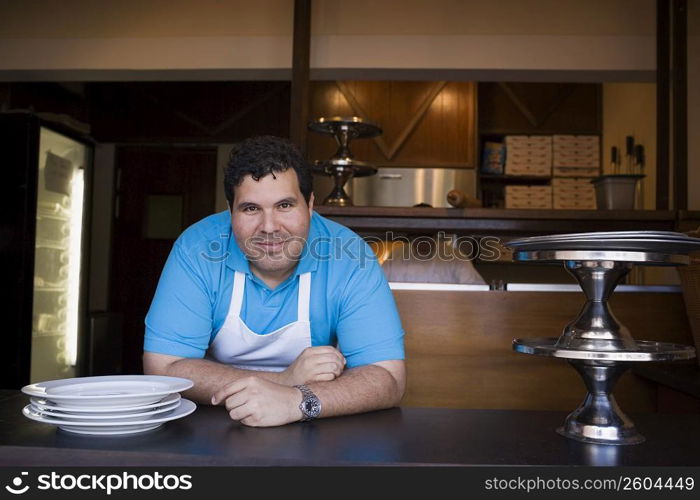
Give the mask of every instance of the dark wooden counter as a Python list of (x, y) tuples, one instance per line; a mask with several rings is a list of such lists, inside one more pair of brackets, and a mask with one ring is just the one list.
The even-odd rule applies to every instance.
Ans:
[(354, 416), (326, 419), (274, 428), (248, 428), (231, 421), (221, 407), (200, 407), (191, 416), (166, 424), (157, 430), (137, 436), (100, 438), (71, 435), (52, 426), (31, 421), (21, 415), (20, 410), (28, 401), (27, 397), (16, 392), (0, 401), (0, 466), (59, 465), (86, 466), (112, 465), (145, 466), (257, 465), (262, 466), (397, 465), (624, 465), (643, 466), (700, 465), (700, 421), (696, 415), (632, 415), (647, 441), (639, 445), (622, 447), (585, 444), (566, 439), (555, 433), (555, 428), (562, 423), (566, 412), (440, 409), (432, 408), (400, 408)]
[[(506, 209), (405, 207), (337, 207), (320, 205), (314, 208), (320, 214), (344, 225), (360, 233), (379, 233), (390, 230), (397, 232), (428, 233), (440, 231), (478, 235), (539, 234), (599, 231), (646, 230), (675, 231), (678, 223), (679, 213), (674, 211), (628, 210), (522, 210)], [(686, 211), (682, 214), (685, 219), (691, 219), (698, 213)]]

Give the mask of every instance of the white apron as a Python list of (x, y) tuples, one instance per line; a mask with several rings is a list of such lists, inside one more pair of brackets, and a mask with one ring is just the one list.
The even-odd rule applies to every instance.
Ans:
[(250, 370), (283, 371), (295, 360), (304, 349), (311, 346), (311, 334), (309, 316), (311, 274), (307, 272), (299, 276), (298, 299), (298, 315), (297, 320), (270, 333), (262, 335), (250, 330), (240, 317), (240, 313), (244, 295), (246, 275), (238, 271), (235, 273), (230, 306), (225, 321), (208, 350), (207, 357), (235, 367)]

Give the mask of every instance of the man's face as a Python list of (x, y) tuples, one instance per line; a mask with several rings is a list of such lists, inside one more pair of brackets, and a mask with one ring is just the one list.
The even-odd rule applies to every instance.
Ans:
[(232, 228), (239, 247), (248, 258), (252, 272), (266, 282), (275, 286), (288, 277), (294, 269), (303, 250), (308, 233), (313, 206), (313, 194), (307, 204), (300, 190), (295, 171), (290, 168), (283, 172), (275, 172), (255, 181), (250, 175), (245, 177), (242, 183), (234, 188), (234, 197), (232, 211)]

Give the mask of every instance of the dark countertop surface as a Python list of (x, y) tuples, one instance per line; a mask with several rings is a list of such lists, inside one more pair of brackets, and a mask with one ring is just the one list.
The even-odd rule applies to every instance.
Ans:
[[(352, 206), (348, 207), (343, 207), (324, 205), (316, 205), (315, 210), (324, 215), (333, 216), (396, 217), (447, 218), (519, 219), (608, 220), (676, 220), (680, 213), (672, 210), (573, 210), (474, 208), (411, 207)], [(684, 211), (682, 216), (689, 217), (697, 213)]]
[(326, 419), (274, 428), (248, 428), (230, 420), (223, 408), (203, 406), (186, 418), (167, 423), (159, 429), (138, 435), (122, 437), (86, 437), (64, 432), (50, 425), (34, 422), (21, 415), (21, 408), (28, 403), (28, 397), (16, 391), (0, 391), (0, 466), (53, 465), (97, 466), (102, 465), (162, 466), (233, 465), (276, 466), (379, 465), (528, 465), (665, 466), (700, 465), (700, 420), (697, 415), (631, 415), (647, 441), (639, 445), (621, 447), (584, 444), (561, 437), (554, 431), (565, 419), (565, 412), (494, 410), (467, 410), (432, 408), (399, 408), (353, 416)]
[(513, 235), (632, 230), (655, 230), (672, 231), (677, 230), (679, 222), (697, 214), (696, 212), (682, 212), (667, 210), (558, 210), (522, 209), (465, 208), (399, 207), (372, 207), (360, 206), (342, 207), (318, 205), (314, 209), (322, 215), (362, 233), (372, 233), (390, 230), (410, 232), (432, 232), (443, 231), (474, 235)]

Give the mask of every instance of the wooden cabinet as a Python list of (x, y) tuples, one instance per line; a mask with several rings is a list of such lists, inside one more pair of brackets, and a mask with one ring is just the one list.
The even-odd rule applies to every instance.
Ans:
[[(478, 86), (479, 158), (479, 166), (481, 166), (484, 147), (487, 142), (503, 142), (506, 135), (600, 135), (602, 131), (602, 90), (600, 84), (566, 83), (481, 82)], [(479, 180), (479, 191), (484, 207), (501, 208), (505, 206), (505, 187), (509, 185), (538, 186), (550, 185), (552, 175), (510, 176), (506, 170), (505, 175), (496, 175), (482, 172), (480, 167)]]
[[(563, 329), (579, 312), (584, 299), (581, 293), (553, 292), (394, 290), (393, 293), (405, 331), (406, 364), (408, 384), (403, 406), (572, 411), (580, 404), (586, 393), (585, 386), (576, 372), (565, 360), (519, 354), (512, 351), (511, 344), (513, 338), (558, 337)], [(692, 344), (692, 337), (685, 316), (681, 294), (645, 292), (619, 293), (613, 294), (610, 305), (621, 322), (629, 328), (635, 339)], [(624, 412), (653, 412), (656, 408), (656, 393), (654, 385), (627, 372), (619, 381), (613, 393)]]
[[(351, 144), (351, 151), (357, 160), (367, 161), (376, 166), (474, 168), (476, 164), (476, 84), (472, 82), (350, 81), (323, 81), (312, 83), (310, 89), (310, 118), (337, 116), (358, 116), (378, 124), (383, 130), (383, 134), (375, 138), (354, 140)], [(307, 145), (308, 157), (312, 160), (330, 159), (337, 147), (332, 137), (309, 132)]]

